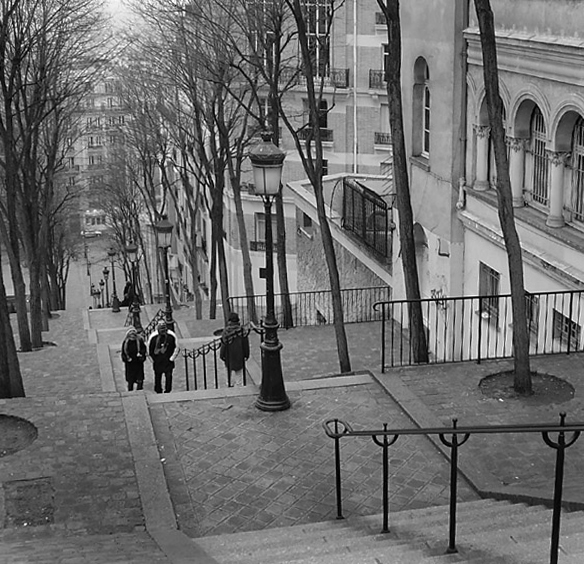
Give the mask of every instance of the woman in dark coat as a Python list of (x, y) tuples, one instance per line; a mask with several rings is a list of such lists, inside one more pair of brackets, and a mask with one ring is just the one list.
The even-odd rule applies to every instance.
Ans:
[[(220, 357), (225, 363), (228, 374), (228, 383), (230, 387), (235, 383), (243, 383), (243, 370), (250, 354), (248, 337), (240, 324), (240, 320), (237, 313), (232, 312), (229, 317), (227, 327), (223, 330), (221, 338)], [(234, 372), (234, 376), (233, 381), (230, 373)]]
[(121, 356), (125, 366), (125, 376), (128, 386), (128, 391), (132, 391), (135, 384), (137, 390), (142, 390), (144, 381), (144, 364), (147, 352), (145, 343), (142, 337), (139, 335), (134, 327), (130, 327), (122, 344)]

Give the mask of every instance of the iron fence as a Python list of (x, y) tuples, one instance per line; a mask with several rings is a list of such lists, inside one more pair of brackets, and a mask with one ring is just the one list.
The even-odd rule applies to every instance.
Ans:
[(246, 363), (244, 359), (241, 381), (236, 381), (235, 373), (221, 358), (220, 350), (223, 344), (229, 347), (236, 338), (248, 338), (250, 331), (250, 327), (242, 327), (241, 331), (232, 335), (230, 339), (226, 340), (220, 337), (195, 349), (183, 349), (182, 353), (184, 361), (186, 391), (197, 390), (217, 389), (242, 385), (247, 386), (247, 372)]
[[(449, 526), (447, 553), (456, 553), (456, 526), (458, 463), (458, 448), (466, 443), (472, 435), (499, 434), (541, 434), (545, 444), (556, 451), (552, 522), (550, 548), (550, 564), (558, 564), (559, 539), (564, 476), (565, 451), (576, 442), (584, 428), (584, 423), (565, 424), (566, 413), (560, 413), (560, 424), (497, 425), (457, 427), (457, 419), (453, 419), (452, 427), (389, 429), (385, 423), (383, 429), (371, 430), (354, 430), (350, 424), (342, 420), (332, 419), (325, 421), (323, 425), (326, 435), (335, 440), (335, 481), (337, 512), (337, 519), (343, 519), (341, 446), (340, 441), (351, 437), (363, 437), (371, 439), (377, 446), (381, 447), (382, 459), (382, 509), (383, 521), (381, 533), (389, 533), (389, 485), (390, 447), (403, 435), (437, 435), (444, 446), (450, 449), (450, 499), (448, 512)], [(554, 440), (555, 433), (558, 437)], [(569, 432), (571, 436), (565, 436)]]
[[(433, 298), (418, 300), (421, 304), (430, 363), (462, 362), (471, 360), (479, 363), (483, 360), (509, 358), (513, 356), (513, 321), (511, 294), (500, 295), (457, 297), (447, 297), (436, 294)], [(573, 291), (526, 293), (526, 304), (530, 354), (535, 355), (581, 352), (584, 348), (582, 328), (584, 324), (584, 311), (583, 290)], [(373, 305), (374, 309), (382, 314), (381, 349), (381, 372), (389, 367), (415, 364), (409, 325), (409, 309), (412, 303), (407, 300), (379, 302)]]
[[(274, 298), (276, 318), (281, 326), (287, 328), (292, 327), (320, 325), (333, 323), (333, 314), (332, 295), (330, 289), (310, 292), (296, 292), (288, 294), (291, 305), (291, 324), (286, 325), (284, 317), (284, 294), (276, 294)], [(341, 296), (345, 323), (367, 322), (381, 320), (383, 312), (374, 310), (374, 304), (391, 298), (392, 289), (388, 286), (372, 287), (341, 290)], [(254, 320), (250, 319), (247, 307), (248, 297), (244, 296), (229, 297), (230, 310), (238, 313), (243, 322), (247, 323)], [(255, 295), (253, 297), (258, 317), (264, 317), (266, 312), (266, 295)]]

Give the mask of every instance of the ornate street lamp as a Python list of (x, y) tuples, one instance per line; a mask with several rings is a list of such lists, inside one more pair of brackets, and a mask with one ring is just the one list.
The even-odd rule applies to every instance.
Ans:
[(125, 252), (131, 264), (132, 270), (132, 278), (133, 300), (130, 306), (130, 311), (132, 314), (132, 323), (137, 332), (141, 333), (143, 330), (140, 318), (140, 306), (138, 300), (137, 271), (138, 247), (135, 243), (131, 242), (125, 246)]
[(120, 312), (120, 307), (116, 289), (115, 271), (114, 264), (114, 258), (117, 253), (113, 247), (108, 250), (108, 256), (110, 257), (112, 278), (112, 312)]
[(265, 333), (263, 341), (260, 346), (262, 351), (262, 377), (259, 397), (256, 402), (256, 407), (263, 411), (282, 411), (290, 408), (290, 402), (285, 390), (282, 372), (280, 351), (283, 345), (279, 342), (277, 332), (279, 325), (275, 315), (274, 295), (273, 239), (272, 232), (271, 207), (273, 198), (280, 192), (282, 168), (286, 154), (272, 143), (269, 134), (262, 134), (262, 141), (252, 148), (249, 153), (254, 176), (254, 193), (262, 197), (264, 203), (265, 215), (266, 268), (260, 271), (260, 276), (266, 279), (266, 299), (267, 309), (263, 324)]
[(100, 303), (100, 307), (103, 308), (104, 306), (104, 284), (105, 284), (103, 279), (101, 279), (99, 283), (100, 289), (100, 297), (101, 295)]
[(109, 271), (106, 265), (102, 271), (105, 283), (105, 306), (109, 308), (110, 307), (109, 294), (109, 285), (108, 287)]
[(174, 324), (170, 292), (170, 281), (168, 259), (168, 249), (171, 247), (172, 241), (173, 224), (168, 220), (167, 216), (163, 216), (161, 220), (154, 224), (154, 228), (157, 234), (158, 242), (158, 248), (162, 251), (163, 261), (163, 266), (165, 281), (165, 300), (166, 304), (165, 315), (165, 321), (169, 330), (174, 331)]

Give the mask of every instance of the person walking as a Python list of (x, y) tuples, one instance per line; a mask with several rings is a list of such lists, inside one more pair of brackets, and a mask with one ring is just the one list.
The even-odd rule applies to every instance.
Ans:
[(244, 373), (245, 361), (247, 361), (250, 353), (249, 346), (249, 340), (242, 327), (237, 313), (232, 312), (229, 316), (227, 325), (223, 331), (221, 337), (220, 357), (225, 363), (228, 374), (228, 386), (231, 387), (237, 383), (244, 384)]
[(156, 393), (162, 393), (162, 376), (165, 376), (164, 392), (168, 393), (172, 391), (172, 384), (173, 372), (175, 365), (175, 360), (180, 351), (175, 333), (169, 330), (165, 322), (161, 320), (157, 325), (157, 330), (150, 335), (148, 342), (148, 354), (153, 364), (154, 376), (154, 389)]
[(139, 335), (134, 327), (130, 327), (127, 331), (121, 349), (121, 356), (125, 366), (125, 377), (129, 391), (133, 391), (135, 384), (137, 390), (142, 390), (144, 381), (144, 364), (147, 354), (146, 345), (141, 335)]

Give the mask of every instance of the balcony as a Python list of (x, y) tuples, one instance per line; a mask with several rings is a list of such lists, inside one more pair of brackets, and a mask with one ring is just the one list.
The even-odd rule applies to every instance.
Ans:
[(387, 24), (385, 16), (382, 12), (376, 12), (375, 15), (375, 25), (386, 26)]
[[(320, 128), (321, 142), (333, 142), (333, 129)], [(300, 140), (306, 140), (310, 135), (312, 131), (309, 126), (298, 131), (298, 135)]]
[(391, 133), (385, 132), (374, 132), (374, 144), (377, 145), (387, 145), (387, 146), (391, 145)]
[(333, 68), (330, 72), (330, 78), (329, 76), (330, 84), (335, 87), (343, 89), (349, 87), (349, 68)]
[(384, 70), (370, 69), (369, 72), (369, 89), (385, 90), (386, 86), (385, 74)]

